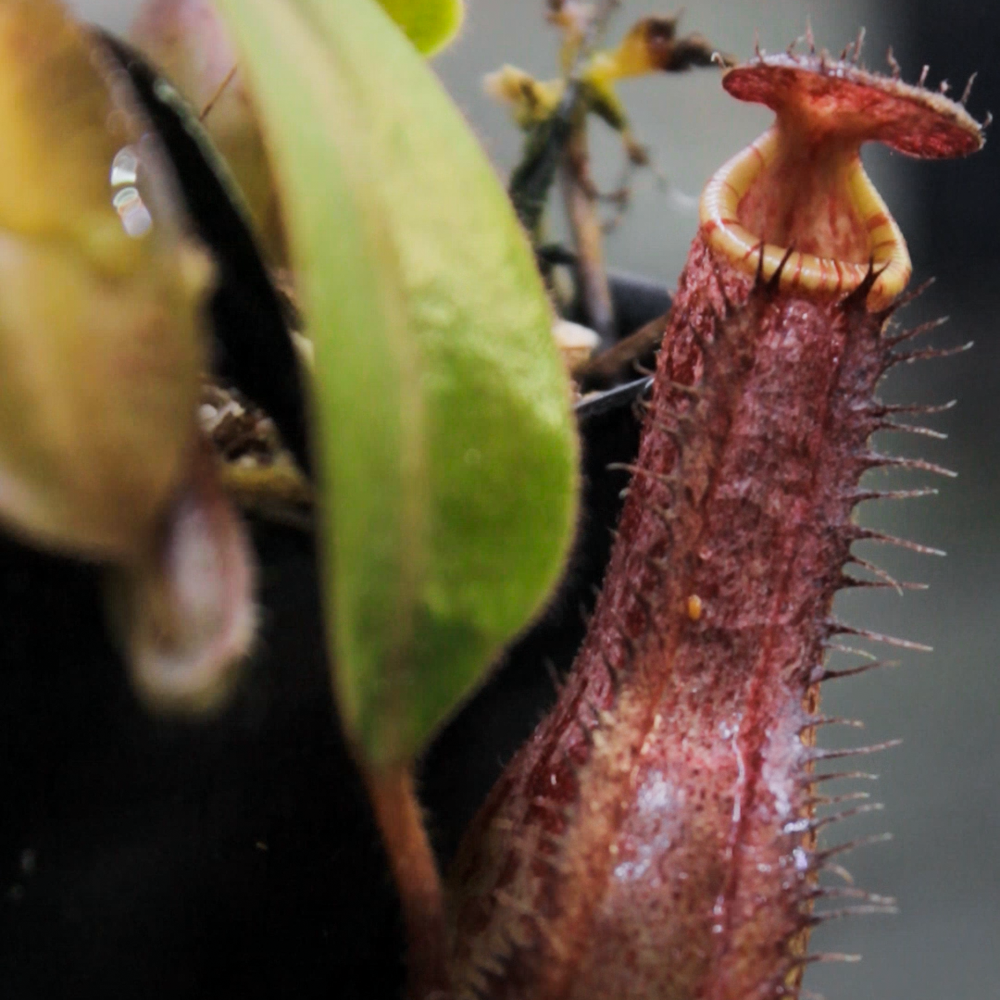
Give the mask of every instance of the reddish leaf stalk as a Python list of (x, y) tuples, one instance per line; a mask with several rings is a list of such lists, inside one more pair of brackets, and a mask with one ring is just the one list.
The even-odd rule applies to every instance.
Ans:
[(399, 894), (407, 941), (407, 994), (410, 1000), (432, 1000), (448, 995), (445, 945), (446, 937), (442, 885), (415, 792), (412, 774), (406, 765), (397, 765), (371, 770), (366, 774), (370, 798)]
[(910, 272), (905, 243), (862, 171), (857, 148), (871, 137), (918, 156), (960, 155), (981, 145), (980, 129), (960, 107), (937, 95), (815, 56), (766, 58), (728, 72), (724, 86), (739, 97), (765, 102), (777, 111), (777, 127), (720, 171), (703, 198), (702, 218), (669, 320), (637, 461), (605, 582), (582, 649), (555, 708), (507, 768), (466, 837), (452, 879), (452, 971), (456, 996), (529, 1000), (660, 997), (676, 1000), (761, 1000), (797, 992), (819, 874), (828, 856), (815, 848), (813, 737), (825, 645), (841, 629), (828, 615), (859, 529), (851, 522), (862, 472), (891, 460), (870, 452), (868, 439), (887, 419), (873, 392), (895, 359), (886, 324)]

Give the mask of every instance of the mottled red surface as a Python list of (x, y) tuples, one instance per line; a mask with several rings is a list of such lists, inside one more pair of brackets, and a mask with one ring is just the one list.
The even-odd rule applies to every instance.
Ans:
[(847, 61), (832, 61), (824, 55), (771, 55), (727, 71), (722, 82), (728, 92), (741, 100), (765, 104), (780, 114), (794, 115), (797, 108), (808, 107), (812, 118), (825, 109), (841, 134), (846, 135), (853, 121), (859, 141), (879, 141), (900, 152), (922, 158), (947, 158), (971, 154), (984, 144), (982, 128), (959, 104), (940, 94), (895, 78), (873, 74)]
[(835, 303), (776, 295), (718, 263), (698, 236), (682, 278), (658, 367), (655, 394), (606, 581), (583, 648), (556, 707), (504, 773), (475, 822), (453, 873), (455, 995), (516, 998), (691, 998), (742, 1000), (777, 996), (797, 971), (817, 862), (811, 850), (809, 714), (830, 625), (827, 618), (852, 538), (849, 518), (859, 477), (872, 463), (866, 441), (880, 419), (872, 391), (887, 362), (881, 316), (866, 312), (863, 294)]
[[(883, 330), (888, 314), (866, 309), (873, 273), (846, 299), (765, 283), (710, 250), (700, 234), (694, 241), (668, 324), (636, 465), (604, 584), (586, 639), (556, 706), (502, 775), (466, 836), (451, 877), (451, 947), (455, 997), (518, 1000), (768, 1000), (797, 992), (822, 856), (814, 850), (813, 727), (825, 644), (839, 629), (828, 617), (858, 530), (850, 521), (862, 472), (887, 460), (869, 452), (868, 440), (887, 414), (874, 398), (875, 384), (893, 360)], [(861, 141), (874, 138), (915, 156), (967, 154), (982, 144), (981, 129), (960, 106), (939, 95), (811, 54), (768, 57), (727, 72), (723, 82), (731, 94), (774, 107), (785, 150), (742, 203), (739, 212), (778, 220), (767, 235), (831, 257), (870, 261), (867, 232), (884, 218), (855, 219), (845, 178)]]

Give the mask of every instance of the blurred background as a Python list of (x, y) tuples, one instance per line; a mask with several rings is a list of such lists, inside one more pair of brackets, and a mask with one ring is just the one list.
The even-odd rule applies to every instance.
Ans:
[[(827, 686), (824, 711), (865, 721), (864, 743), (902, 737), (903, 745), (867, 762), (882, 775), (876, 793), (886, 811), (840, 826), (837, 839), (891, 830), (895, 841), (852, 853), (847, 862), (859, 886), (899, 898), (900, 915), (850, 919), (818, 930), (814, 950), (864, 953), (862, 965), (824, 965), (810, 970), (806, 986), (835, 1000), (956, 1000), (1000, 996), (1000, 679), (996, 646), (1000, 605), (1000, 521), (994, 512), (1000, 488), (1000, 347), (996, 333), (1000, 288), (1000, 159), (992, 135), (985, 150), (967, 163), (918, 163), (871, 148), (865, 162), (909, 240), (917, 281), (933, 275), (939, 280), (903, 317), (907, 323), (949, 314), (952, 322), (934, 336), (944, 346), (975, 340), (975, 350), (951, 359), (922, 363), (893, 371), (882, 393), (890, 401), (960, 402), (957, 408), (930, 421), (949, 436), (948, 442), (896, 439), (883, 444), (957, 469), (959, 479), (936, 482), (941, 496), (866, 508), (865, 521), (949, 552), (945, 560), (889, 549), (870, 554), (897, 576), (931, 584), (927, 592), (841, 596), (839, 614), (853, 624), (931, 644), (933, 654), (902, 653), (902, 665)], [(989, 109), (1000, 112), (1000, 5), (938, 0), (688, 0), (681, 28), (704, 33), (715, 46), (744, 58), (752, 54), (755, 30), (764, 49), (781, 50), (811, 22), (818, 43), (838, 52), (865, 25), (865, 62), (879, 69), (890, 43), (909, 81), (929, 62), (931, 87), (946, 76), (960, 93), (970, 73), (980, 71), (969, 108), (980, 120)], [(736, 103), (721, 90), (715, 70), (685, 76), (651, 77), (621, 86), (636, 132), (670, 185), (664, 191), (647, 171), (636, 178), (633, 205), (606, 247), (612, 264), (674, 285), (697, 225), (695, 200), (710, 172), (767, 127), (768, 111)], [(556, 37), (542, 20), (543, 0), (470, 0), (467, 24), (459, 43), (437, 60), (436, 67), (504, 175), (517, 160), (521, 137), (503, 112), (482, 91), (482, 75), (508, 61), (544, 79), (556, 74)], [(594, 127), (597, 176), (611, 188), (620, 174), (621, 156), (617, 138)], [(75, 6), (87, 17), (123, 30), (135, 5), (124, 0), (78, 0)], [(665, 11), (653, 0), (628, 0), (613, 26), (612, 40), (638, 16)], [(908, 486), (925, 479), (910, 473)]]

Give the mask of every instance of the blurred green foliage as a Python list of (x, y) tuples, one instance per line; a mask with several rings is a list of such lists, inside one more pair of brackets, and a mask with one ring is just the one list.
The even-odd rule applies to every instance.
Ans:
[(452, 41), (460, 29), (464, 14), (464, 0), (378, 0), (383, 8), (401, 27), (417, 48), (426, 55), (432, 55)]
[(220, 0), (237, 41), (272, 151), (309, 333), (315, 346), (315, 447), (319, 472), (328, 629), (338, 702), (348, 731), (365, 762), (374, 766), (406, 762), (419, 753), (442, 720), (479, 680), (502, 646), (537, 613), (561, 573), (576, 518), (576, 448), (566, 377), (551, 335), (552, 315), (528, 245), (503, 191), (470, 130), (418, 53), (372, 0)]

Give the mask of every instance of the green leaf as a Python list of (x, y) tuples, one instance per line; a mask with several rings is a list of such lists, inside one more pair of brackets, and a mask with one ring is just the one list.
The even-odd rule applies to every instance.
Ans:
[(576, 504), (576, 447), (567, 380), (550, 333), (551, 313), (527, 243), (498, 181), (469, 129), (423, 60), (373, 0), (220, 0), (242, 51), (272, 152), (315, 355), (315, 405), (328, 628), (339, 707), (356, 745), (371, 765), (405, 761), (418, 753), (445, 716), (470, 691), (501, 647), (537, 613), (560, 574), (574, 528)]
[(382, 7), (403, 30), (419, 51), (426, 55), (433, 55), (452, 41), (460, 29), (464, 15), (464, 0), (378, 0)]

